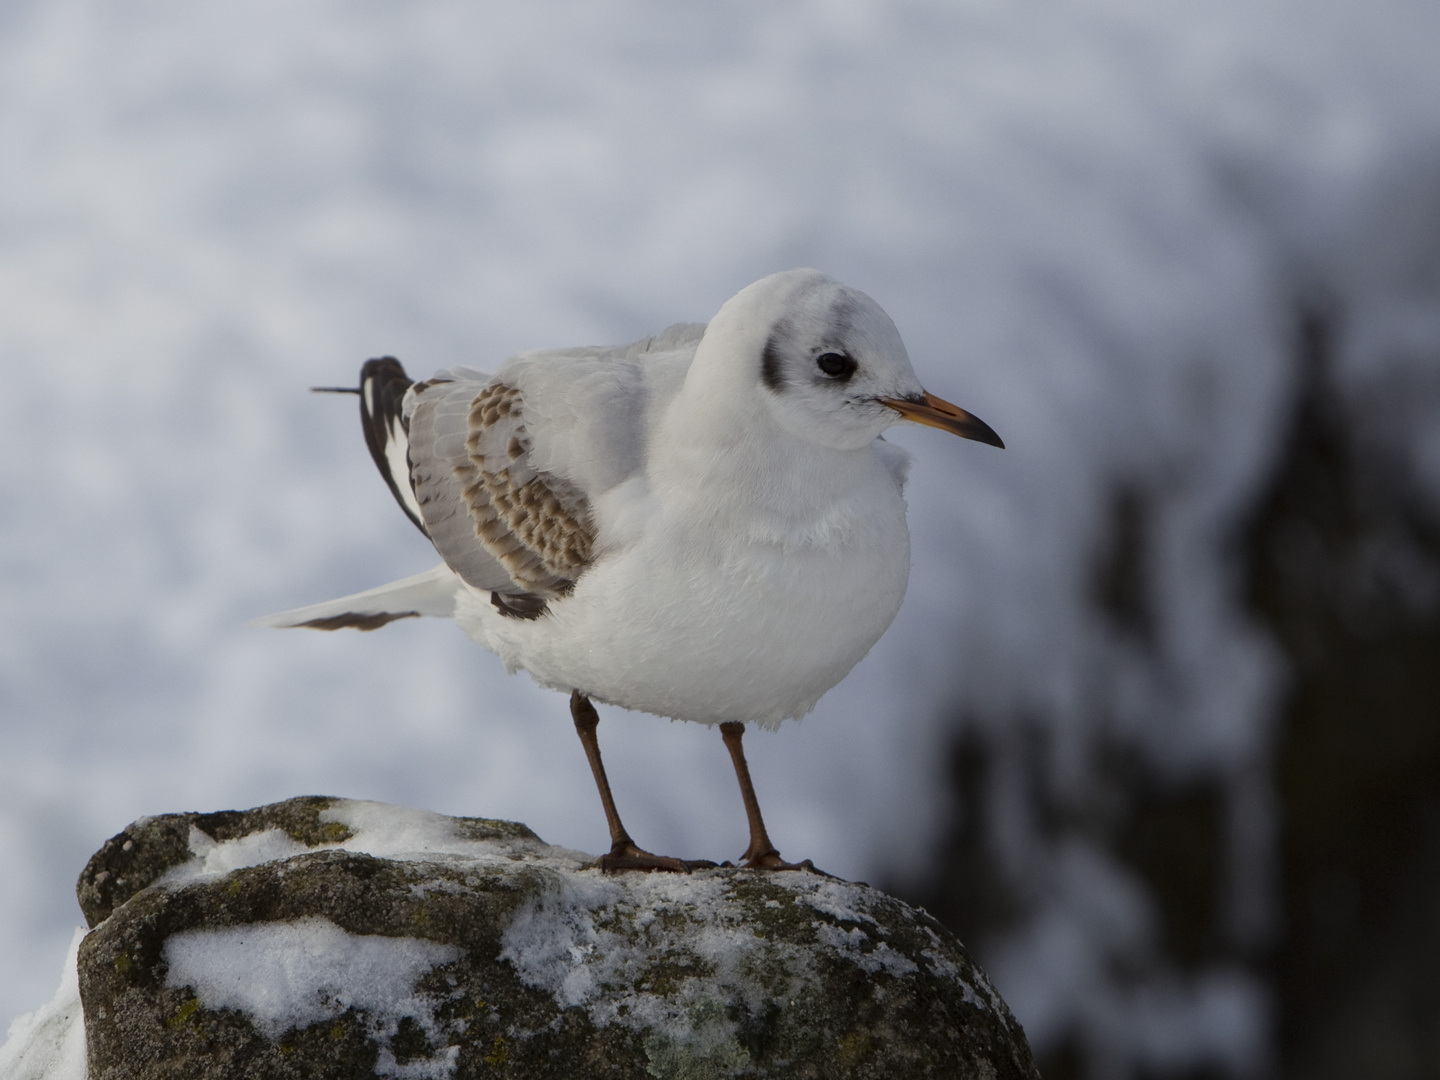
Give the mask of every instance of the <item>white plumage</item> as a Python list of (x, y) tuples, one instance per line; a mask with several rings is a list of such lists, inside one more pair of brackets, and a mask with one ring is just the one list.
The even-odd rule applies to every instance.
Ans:
[[(907, 418), (1001, 445), (987, 425), (923, 391), (892, 321), (872, 299), (811, 269), (763, 278), (730, 299), (707, 326), (686, 323), (627, 346), (534, 351), (515, 356), (490, 375), (458, 368), (412, 386), (395, 360), (371, 361), (362, 372), (362, 413), (372, 454), (394, 492), (446, 561), (433, 571), (361, 594), (263, 619), (265, 625), (370, 628), (407, 615), (451, 615), (470, 637), (545, 686), (572, 692), (574, 708), (587, 697), (683, 720), (725, 724), (739, 754), (739, 724), (770, 726), (805, 713), (860, 660), (893, 620), (907, 588), (909, 543), (902, 492), (908, 456), (879, 437), (886, 427)], [(592, 761), (617, 832), (596, 748)]]

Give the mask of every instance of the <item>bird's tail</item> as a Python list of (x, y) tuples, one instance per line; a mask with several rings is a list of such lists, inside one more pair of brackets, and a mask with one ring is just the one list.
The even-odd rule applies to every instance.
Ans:
[(457, 593), (465, 587), (459, 578), (448, 566), (442, 564), (430, 571), (353, 595), (251, 620), (251, 626), (279, 628), (300, 627), (328, 630), (350, 627), (362, 630), (372, 630), (398, 619), (422, 616), (453, 617)]

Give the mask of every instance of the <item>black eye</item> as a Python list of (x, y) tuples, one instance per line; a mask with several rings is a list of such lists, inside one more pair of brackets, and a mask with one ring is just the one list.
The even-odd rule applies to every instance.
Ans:
[(858, 366), (855, 360), (846, 354), (835, 352), (827, 352), (819, 355), (815, 361), (818, 368), (828, 377), (842, 380), (847, 379), (854, 374)]

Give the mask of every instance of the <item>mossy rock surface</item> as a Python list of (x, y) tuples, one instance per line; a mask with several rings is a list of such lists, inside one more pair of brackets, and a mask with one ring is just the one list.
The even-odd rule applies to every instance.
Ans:
[(407, 1077), (620, 1078), (1016, 1078), (1036, 1076), (1022, 1030), (958, 941), (928, 916), (868, 887), (807, 874), (718, 869), (688, 874), (603, 875), (581, 854), (549, 847), (515, 823), (451, 818), (376, 804), (307, 797), (238, 814), (174, 815), (138, 822), (96, 855), (80, 880), (87, 915), (98, 923), (81, 945), (79, 968), (91, 1080)]

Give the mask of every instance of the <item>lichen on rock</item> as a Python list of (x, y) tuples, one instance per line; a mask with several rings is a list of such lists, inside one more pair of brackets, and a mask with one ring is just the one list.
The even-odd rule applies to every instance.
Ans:
[(231, 815), (178, 815), (142, 820), (107, 844), (81, 875), (80, 890), (94, 928), (79, 948), (79, 975), (92, 1080), (327, 1077), (652, 1077), (675, 1080), (739, 1077), (1034, 1077), (1023, 1033), (961, 945), (928, 915), (868, 887), (809, 874), (720, 869), (684, 874), (603, 875), (587, 856), (546, 845), (522, 825), (478, 819), (457, 819), (378, 804), (311, 798)]

